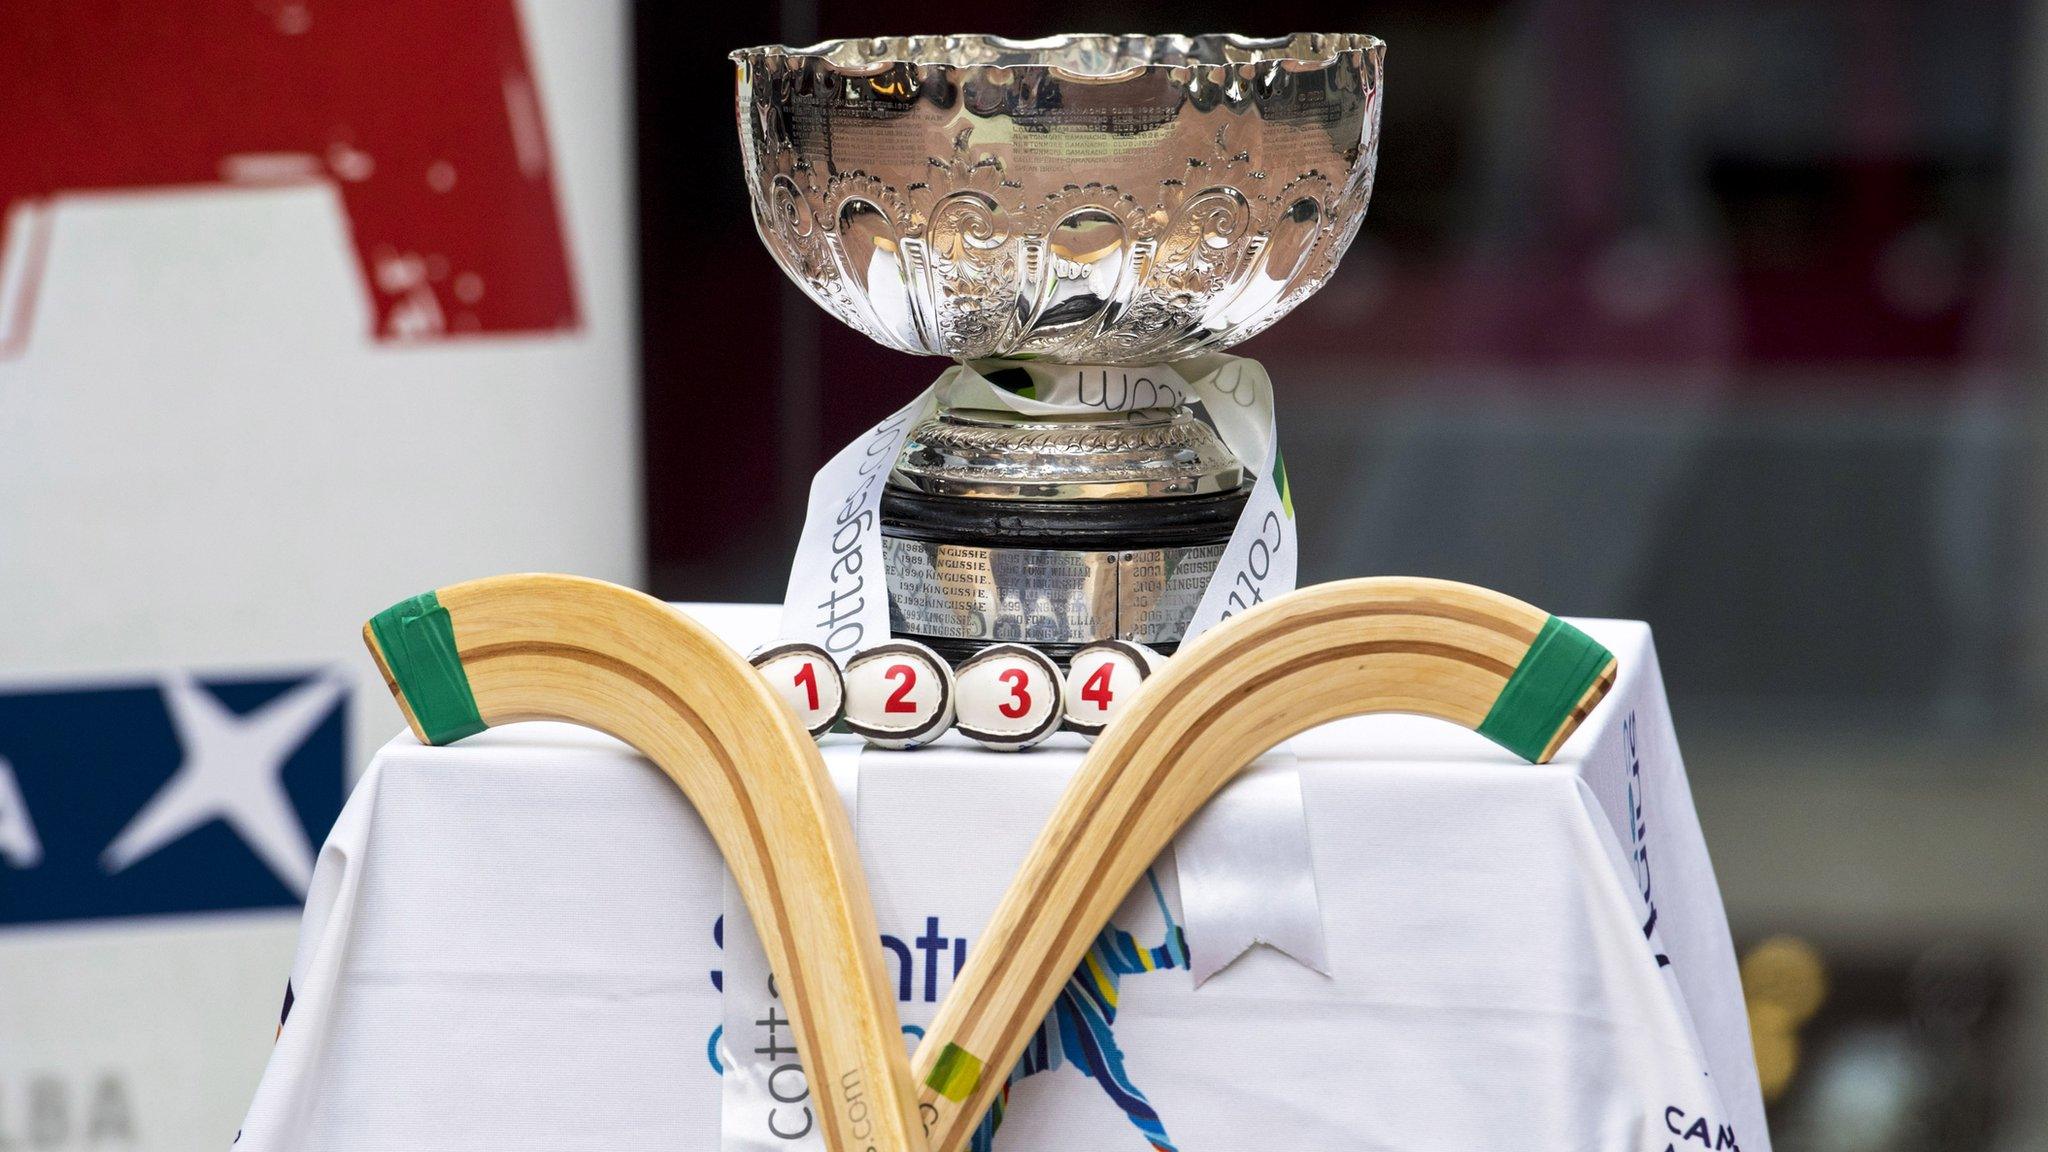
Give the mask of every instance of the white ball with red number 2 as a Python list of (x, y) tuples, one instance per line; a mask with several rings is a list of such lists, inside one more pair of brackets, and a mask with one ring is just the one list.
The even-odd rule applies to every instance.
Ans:
[(1141, 644), (1112, 639), (1084, 647), (1073, 656), (1065, 683), (1066, 727), (1089, 737), (1097, 736), (1126, 707), (1143, 681), (1165, 660), (1159, 653)]
[(957, 722), (960, 733), (995, 751), (1019, 751), (1039, 743), (1059, 729), (1063, 716), (1061, 678), (1056, 664), (1042, 652), (1021, 644), (1003, 643), (984, 648), (960, 664), (956, 670), (958, 690)]
[(844, 715), (845, 689), (839, 668), (827, 651), (819, 646), (798, 642), (774, 644), (757, 651), (748, 658), (774, 692), (792, 707), (813, 738), (821, 736)]
[(945, 660), (927, 646), (908, 640), (891, 640), (857, 652), (845, 667), (846, 727), (877, 747), (888, 749), (912, 749), (939, 737), (954, 720), (955, 687), (951, 671)]

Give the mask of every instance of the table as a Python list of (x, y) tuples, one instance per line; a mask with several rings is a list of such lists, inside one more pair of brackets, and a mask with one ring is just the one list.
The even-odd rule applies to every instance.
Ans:
[[(1007, 1152), (1090, 1149), (1666, 1149), (1769, 1149), (1731, 940), (1676, 742), (1648, 627), (1629, 621), (1576, 621), (1620, 658), (1617, 687), (1549, 766), (1528, 766), (1462, 729), (1416, 717), (1376, 717), (1333, 724), (1292, 741), (1329, 975), (1258, 947), (1197, 987), (1172, 940), (1181, 911), (1174, 862), (1164, 858), (1118, 913), (1101, 969), (1113, 1059), (1055, 1026), (1040, 1033), (989, 1145)], [(290, 978), (286, 1020), (236, 1146), (245, 1150), (814, 1148), (783, 1014), (730, 1011), (740, 966), (723, 867), (700, 820), (662, 775), (620, 743), (570, 726), (532, 723), (429, 749), (401, 734), (376, 756), (322, 850)], [(868, 751), (830, 737), (826, 756), (850, 801), (908, 1034), (926, 1022), (1086, 746), (1066, 735), (1032, 752), (1005, 756), (949, 739), (919, 752)], [(773, 607), (698, 605), (688, 609), (744, 651), (773, 634)], [(718, 1068), (739, 1058), (772, 1061), (771, 1096), (736, 1094)]]

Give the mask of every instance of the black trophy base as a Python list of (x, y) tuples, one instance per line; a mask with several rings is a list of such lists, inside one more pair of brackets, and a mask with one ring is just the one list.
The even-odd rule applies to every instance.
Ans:
[[(1222, 552), (1251, 493), (1248, 484), (1228, 492), (1196, 496), (1119, 500), (1021, 500), (932, 495), (894, 487), (886, 489), (880, 503), (882, 535), (889, 553), (892, 632), (928, 645), (954, 664), (994, 642), (1019, 641), (1045, 652), (1064, 667), (1080, 647), (1129, 632), (1130, 622), (1101, 634), (1083, 634), (1059, 615), (1064, 596), (1081, 595), (1079, 571), (1164, 554), (1166, 570)], [(1002, 550), (1005, 562), (981, 575), (993, 590), (976, 626), (947, 627), (947, 609), (957, 608), (949, 598), (934, 611), (921, 611), (919, 581), (909, 578), (907, 559), (914, 555), (921, 566), (936, 566), (931, 557), (944, 548)], [(1163, 654), (1172, 654), (1181, 639), (1178, 626), (1156, 623), (1143, 642)], [(1182, 587), (1164, 600), (1167, 612), (1192, 613), (1193, 605)], [(1003, 605), (1014, 602), (1026, 618), (1013, 620)], [(946, 564), (963, 563), (955, 554)]]

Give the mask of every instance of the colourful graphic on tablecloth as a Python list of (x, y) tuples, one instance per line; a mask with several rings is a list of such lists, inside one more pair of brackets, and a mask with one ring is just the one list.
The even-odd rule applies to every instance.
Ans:
[(1054, 1010), (1043, 1023), (979, 1125), (971, 1141), (972, 1152), (992, 1152), (995, 1132), (1002, 1122), (1012, 1087), (1024, 1078), (1071, 1064), (1097, 1083), (1157, 1152), (1177, 1152), (1158, 1113), (1127, 1075), (1122, 1054), (1113, 1034), (1123, 976), (1189, 966), (1185, 936), (1174, 918), (1156, 878), (1149, 870), (1146, 877), (1166, 923), (1162, 944), (1148, 948), (1113, 923), (1105, 927), (1055, 1002)]
[[(1097, 1083), (1156, 1152), (1177, 1152), (1156, 1110), (1129, 1077), (1113, 1033), (1124, 976), (1189, 967), (1186, 936), (1174, 916), (1155, 875), (1149, 870), (1145, 877), (1164, 921), (1163, 939), (1157, 946), (1147, 946), (1113, 923), (1104, 928), (1060, 994), (972, 1137), (971, 1152), (991, 1152), (1013, 1088), (1023, 1078), (1071, 1065)], [(938, 996), (937, 968), (941, 957), (950, 955), (955, 976), (965, 962), (966, 940), (942, 935), (937, 917), (927, 917), (925, 933), (913, 941), (926, 960), (922, 999), (932, 1003)], [(903, 1002), (915, 997), (913, 950), (909, 943), (884, 934), (884, 949), (901, 960), (897, 992)], [(723, 1026), (713, 1029), (706, 1043), (707, 1061), (717, 1074), (726, 1072), (718, 1054)], [(713, 924), (714, 942), (724, 949), (724, 916)], [(714, 987), (724, 992), (724, 971), (714, 968), (709, 974)], [(906, 1026), (908, 1036), (923, 1037), (922, 1029)]]

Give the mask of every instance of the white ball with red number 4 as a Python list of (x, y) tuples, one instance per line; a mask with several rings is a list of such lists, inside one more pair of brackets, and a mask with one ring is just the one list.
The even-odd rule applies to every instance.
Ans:
[(950, 667), (932, 648), (907, 640), (891, 640), (857, 652), (845, 667), (845, 726), (879, 748), (912, 749), (937, 738), (954, 722), (955, 688)]
[(1111, 640), (1090, 645), (1075, 653), (1065, 680), (1066, 727), (1090, 737), (1099, 735), (1136, 693), (1141, 684), (1165, 659), (1153, 650), (1137, 643)]
[(822, 647), (804, 643), (785, 643), (768, 646), (755, 652), (749, 659), (777, 695), (793, 708), (814, 739), (829, 730), (843, 715), (846, 697), (844, 683), (837, 664)]
[(961, 733), (995, 751), (1018, 751), (1039, 743), (1059, 729), (1063, 715), (1061, 678), (1056, 664), (1044, 653), (1021, 644), (1002, 643), (986, 647), (961, 663), (955, 672), (958, 687), (957, 724)]

